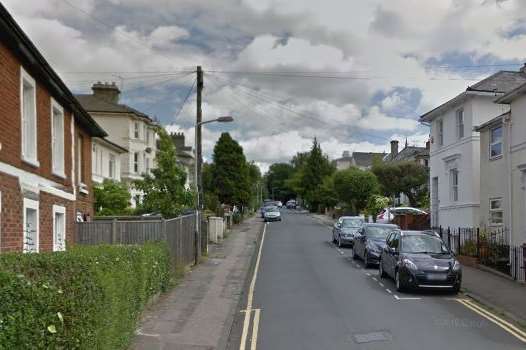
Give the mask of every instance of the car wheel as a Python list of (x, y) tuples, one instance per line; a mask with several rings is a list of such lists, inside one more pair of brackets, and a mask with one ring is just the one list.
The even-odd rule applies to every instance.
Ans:
[(395, 274), (395, 278), (396, 290), (399, 292), (403, 292), (405, 289), (405, 287), (403, 283), (400, 279), (400, 275), (398, 270), (396, 270)]
[(364, 252), (363, 260), (365, 269), (366, 267), (367, 269), (370, 265), (369, 261), (368, 260), (368, 254), (366, 250)]
[(341, 248), (342, 246), (341, 237), (338, 237), (338, 247)]
[(357, 255), (354, 245), (353, 247), (353, 251), (352, 258), (356, 260), (357, 258), (358, 260), (358, 253)]
[(381, 259), (379, 262), (379, 277), (382, 278), (386, 277), (386, 275), (383, 269), (383, 264)]
[(334, 235), (334, 233), (333, 231), (332, 237), (332, 241), (335, 245), (337, 242), (337, 241)]
[(460, 288), (461, 288), (460, 284), (458, 284), (454, 286), (452, 292), (454, 294), (458, 294), (460, 292)]

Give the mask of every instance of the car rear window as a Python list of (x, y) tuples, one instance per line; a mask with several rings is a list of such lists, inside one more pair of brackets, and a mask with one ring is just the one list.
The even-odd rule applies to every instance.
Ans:
[(388, 235), (392, 232), (396, 230), (396, 228), (394, 227), (373, 226), (372, 226), (370, 226), (366, 228), (366, 236), (370, 238), (377, 239), (386, 239)]
[(364, 220), (360, 218), (351, 218), (347, 219), (343, 219), (342, 226), (345, 227), (360, 227), (364, 222)]

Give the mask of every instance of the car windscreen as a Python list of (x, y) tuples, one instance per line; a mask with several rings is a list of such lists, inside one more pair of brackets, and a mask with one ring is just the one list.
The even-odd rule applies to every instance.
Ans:
[(355, 227), (360, 227), (364, 222), (364, 220), (360, 218), (350, 218), (346, 219), (343, 219), (342, 224), (342, 226), (346, 228)]
[(448, 249), (440, 238), (428, 235), (410, 235), (402, 237), (402, 242), (401, 251), (404, 253), (420, 253), (437, 254), (448, 253)]
[(370, 226), (365, 229), (365, 234), (368, 238), (375, 239), (386, 239), (387, 237), (391, 232), (396, 230), (396, 228), (395, 227), (379, 226)]
[(265, 211), (267, 212), (278, 211), (278, 208), (274, 206), (269, 206), (271, 207), (265, 207)]

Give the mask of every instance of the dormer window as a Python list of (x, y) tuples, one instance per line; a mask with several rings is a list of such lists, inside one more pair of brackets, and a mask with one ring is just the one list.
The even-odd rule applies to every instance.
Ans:
[(503, 149), (502, 142), (502, 126), (498, 126), (490, 130), (490, 136), (489, 157), (490, 159), (500, 157), (502, 154), (502, 147)]

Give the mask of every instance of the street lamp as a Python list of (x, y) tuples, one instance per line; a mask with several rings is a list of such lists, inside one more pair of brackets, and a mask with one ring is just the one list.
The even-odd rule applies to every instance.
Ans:
[(199, 122), (195, 124), (195, 141), (194, 145), (196, 153), (195, 166), (194, 180), (196, 197), (196, 215), (195, 230), (196, 250), (195, 263), (198, 264), (198, 258), (200, 245), (199, 212), (201, 208), (200, 195), (200, 180), (199, 172), (200, 168), (201, 156), (200, 152), (197, 151), (201, 149), (198, 145), (201, 145), (201, 133), (196, 131), (203, 125), (211, 123), (216, 122), (222, 123), (233, 122), (234, 118), (231, 116), (222, 116), (215, 119), (208, 120)]

